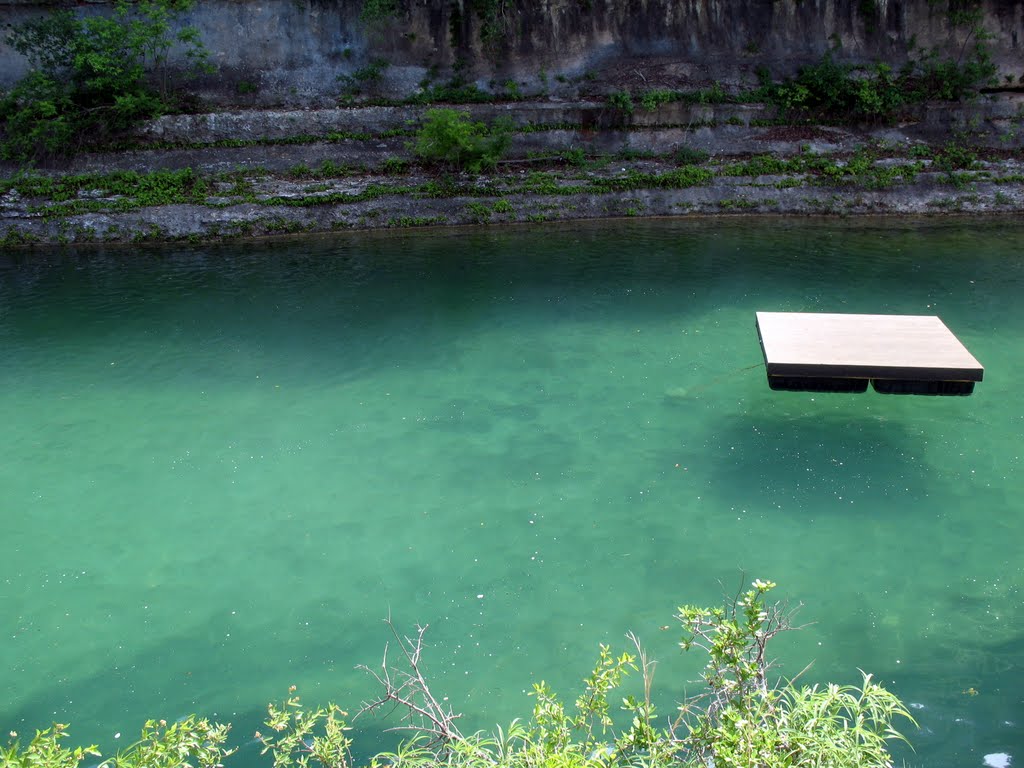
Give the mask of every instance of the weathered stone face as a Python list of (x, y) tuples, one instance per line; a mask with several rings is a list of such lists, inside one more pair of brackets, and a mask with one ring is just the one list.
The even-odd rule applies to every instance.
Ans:
[[(753, 85), (757, 68), (766, 66), (778, 78), (834, 49), (839, 60), (858, 62), (882, 61), (898, 67), (917, 50), (937, 49), (941, 56), (956, 58), (972, 43), (968, 24), (954, 25), (947, 3), (922, 0), (593, 0), (513, 0), (500, 4), (477, 0), (399, 0), (396, 14), (368, 26), (359, 19), (361, 3), (320, 0), (201, 0), (182, 22), (197, 26), (217, 71), (197, 85), (203, 96), (218, 104), (267, 105), (331, 104), (341, 91), (338, 77), (354, 74), (378, 57), (389, 63), (377, 81), (364, 84), (368, 90), (396, 97), (413, 94), (424, 79), (446, 80), (457, 65), (468, 80), (500, 90), (508, 80), (532, 93), (574, 96), (582, 89), (703, 87), (716, 81), (735, 85)], [(1019, 85), (1024, 74), (1024, 4), (1019, 0), (978, 0), (1000, 82)], [(25, 0), (0, 0), (4, 22), (15, 24), (37, 17), (55, 5)], [(0, 42), (0, 88), (9, 86), (25, 73), (27, 63), (4, 42)], [(78, 12), (102, 13), (110, 7), (99, 1)]]

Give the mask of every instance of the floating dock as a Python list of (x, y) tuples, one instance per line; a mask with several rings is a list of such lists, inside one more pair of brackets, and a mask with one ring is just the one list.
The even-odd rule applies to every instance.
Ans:
[(823, 392), (865, 392), (870, 381), (876, 391), (889, 394), (969, 395), (983, 378), (984, 368), (937, 316), (877, 315), (771, 312), (756, 312), (756, 325), (765, 362), (769, 386), (774, 390)]

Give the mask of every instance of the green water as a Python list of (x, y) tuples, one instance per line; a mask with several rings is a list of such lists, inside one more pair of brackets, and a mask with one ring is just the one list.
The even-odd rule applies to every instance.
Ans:
[[(916, 706), (909, 765), (981, 766), (984, 753), (1024, 754), (1022, 408), (1018, 388), (1024, 377), (1024, 229), (999, 222), (815, 224), (728, 221), (714, 224), (644, 223), (305, 240), (219, 247), (0, 254), (0, 491), (4, 525), (0, 591), (0, 729), (26, 731), (54, 720), (71, 721), (74, 741), (116, 746), (150, 717), (175, 718), (193, 711), (231, 721), (245, 743), (266, 705), (294, 684), (310, 703), (335, 699), (352, 709), (374, 690), (355, 664), (378, 662), (389, 612), (400, 626), (430, 623), (428, 664), (437, 689), (467, 714), (468, 731), (528, 714), (530, 682), (543, 678), (573, 699), (601, 641), (625, 648), (624, 632), (635, 629), (657, 660), (662, 710), (695, 687), (698, 659), (680, 658), (670, 615), (680, 602), (712, 603), (753, 577), (772, 578), (814, 624), (777, 641), (785, 675), (816, 662), (804, 679), (855, 682), (863, 667)], [(756, 310), (939, 314), (986, 367), (985, 380), (969, 398), (772, 393), (765, 382), (752, 318)], [(361, 727), (363, 750), (387, 742), (377, 721)], [(257, 763), (251, 745), (240, 760)]]

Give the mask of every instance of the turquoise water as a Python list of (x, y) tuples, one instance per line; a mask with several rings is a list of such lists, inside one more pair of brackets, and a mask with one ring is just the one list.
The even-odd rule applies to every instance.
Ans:
[[(234, 722), (241, 743), (256, 729), (265, 704), (295, 684), (310, 703), (335, 699), (353, 711), (374, 689), (355, 664), (379, 662), (389, 613), (402, 628), (429, 622), (428, 666), (437, 689), (465, 713), (468, 731), (530, 713), (529, 683), (543, 678), (573, 700), (601, 641), (626, 648), (625, 631), (635, 630), (656, 659), (663, 712), (695, 686), (700, 659), (680, 657), (671, 613), (681, 602), (711, 603), (756, 577), (773, 579), (811, 625), (776, 641), (784, 675), (815, 661), (805, 680), (855, 682), (865, 668), (916, 707), (909, 765), (978, 766), (987, 752), (1024, 756), (1022, 408), (1017, 384), (1024, 379), (1024, 228), (997, 222), (856, 224), (724, 221), (704, 224), (655, 222), (299, 240), (226, 246), (8, 253), (0, 256), (0, 484), (5, 526), (0, 574), (0, 729), (26, 731), (56, 720), (71, 722), (74, 740), (115, 748), (151, 716), (172, 719), (194, 711)], [(752, 316), (759, 310), (939, 314), (986, 367), (985, 380), (971, 398), (772, 393), (765, 383)], [(380, 722), (364, 720), (357, 749), (388, 743)], [(240, 760), (257, 763), (251, 745)]]

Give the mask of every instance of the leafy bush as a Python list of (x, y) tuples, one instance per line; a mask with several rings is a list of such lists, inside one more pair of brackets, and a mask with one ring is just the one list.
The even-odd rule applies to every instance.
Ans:
[(360, 20), (367, 25), (378, 25), (397, 16), (398, 8), (396, 0), (364, 0), (360, 12)]
[(0, 156), (7, 160), (24, 161), (70, 152), (81, 126), (81, 120), (76, 118), (77, 110), (73, 97), (73, 91), (69, 84), (43, 72), (35, 71), (30, 73), (0, 100)]
[(979, 38), (969, 56), (962, 60), (942, 60), (933, 52), (909, 63), (897, 74), (884, 62), (867, 67), (836, 63), (829, 51), (820, 63), (802, 67), (795, 77), (778, 84), (772, 83), (769, 73), (763, 69), (758, 73), (761, 83), (758, 94), (784, 111), (818, 119), (838, 122), (891, 120), (903, 106), (933, 99), (955, 101), (975, 96), (981, 87), (991, 83), (997, 70), (983, 38)]
[[(569, 705), (543, 681), (533, 684), (533, 716), (488, 733), (463, 734), (447, 699), (432, 692), (425, 676), (423, 660), (425, 625), (412, 634), (402, 633), (388, 620), (399, 660), (396, 666), (385, 651), (383, 663), (364, 668), (381, 686), (381, 694), (355, 714), (398, 709), (403, 715), (401, 727), (412, 736), (395, 750), (371, 757), (370, 768), (640, 768), (798, 768), (806, 765), (833, 768), (892, 768), (889, 743), (903, 738), (893, 724), (898, 719), (914, 722), (900, 700), (863, 673), (859, 685), (807, 685), (769, 680), (768, 644), (780, 633), (792, 629), (793, 612), (784, 604), (766, 602), (774, 583), (758, 580), (721, 607), (680, 606), (676, 615), (682, 630), (681, 649), (702, 649), (709, 658), (702, 674), (705, 692), (680, 704), (674, 717), (659, 719), (652, 697), (654, 666), (637, 637), (629, 632), (630, 649), (619, 654), (604, 644), (579, 696)], [(334, 704), (307, 710), (292, 687), (285, 702), (267, 706), (266, 733), (256, 732), (264, 753), (272, 753), (274, 767), (353, 768), (347, 713)], [(190, 717), (175, 725), (148, 721), (139, 742), (100, 765), (112, 768), (217, 768), (232, 752), (223, 747), (228, 727)], [(67, 750), (58, 743), (66, 736), (66, 726), (55, 725), (22, 747), (15, 734), (0, 754), (3, 765), (13, 768), (77, 768), (86, 755), (98, 755), (95, 747)], [(619, 690), (633, 672), (643, 678), (640, 696), (625, 695)]]
[(421, 83), (422, 91), (410, 99), (409, 102), (422, 104), (439, 103), (468, 104), (493, 102), (495, 98), (493, 94), (480, 89), (475, 82), (467, 81), (462, 74), (458, 73), (445, 83), (434, 84), (427, 78)]
[(963, 144), (950, 141), (935, 155), (934, 162), (937, 168), (948, 173), (957, 170), (969, 170), (975, 168), (978, 163), (978, 155), (972, 148)]
[(451, 109), (442, 108), (427, 110), (423, 124), (410, 147), (421, 160), (453, 169), (465, 170), (476, 173), (485, 168), (493, 168), (506, 150), (510, 141), (508, 125), (498, 125), (490, 128), (481, 122), (473, 122), (467, 112)]
[(610, 106), (628, 115), (632, 115), (635, 109), (632, 96), (629, 90), (623, 90), (609, 94), (607, 101)]
[(880, 63), (868, 71), (835, 62), (829, 52), (820, 63), (803, 67), (795, 78), (775, 87), (771, 99), (785, 110), (808, 113), (823, 117), (852, 119), (874, 119), (887, 118), (906, 101), (900, 84), (887, 65)]
[(198, 41), (196, 29), (187, 27), (175, 33), (170, 29), (174, 19), (189, 7), (190, 0), (142, 0), (134, 5), (118, 0), (111, 15), (80, 17), (64, 9), (39, 20), (15, 27), (7, 38), (12, 48), (28, 58), (32, 71), (0, 100), (0, 157), (25, 162), (53, 156), (72, 154), (83, 145), (120, 133), (140, 120), (166, 112), (172, 105), (167, 62), (171, 46), (182, 45), (192, 73), (206, 66), (206, 53)]
[[(180, 768), (189, 765), (199, 768), (219, 768), (223, 760), (236, 750), (224, 748), (230, 725), (214, 724), (191, 715), (173, 723), (151, 720), (144, 723), (139, 741), (99, 764), (105, 768)], [(96, 745), (72, 750), (63, 747), (60, 743), (68, 734), (68, 725), (56, 724), (49, 728), (37, 731), (31, 741), (23, 746), (15, 732), (11, 732), (7, 748), (0, 747), (0, 764), (7, 768), (76, 768), (86, 756), (100, 757)]]
[(705, 151), (683, 145), (676, 150), (674, 157), (677, 164), (683, 166), (701, 165), (709, 159), (709, 154)]
[(364, 89), (373, 87), (378, 84), (389, 65), (385, 59), (375, 58), (365, 66), (355, 70), (350, 74), (341, 75), (337, 77), (341, 90), (339, 101), (343, 104), (353, 103), (355, 97), (363, 93)]
[(384, 159), (381, 164), (382, 171), (387, 174), (402, 174), (408, 172), (409, 168), (409, 161), (403, 158), (391, 156)]
[(887, 742), (905, 739), (892, 725), (896, 717), (914, 721), (897, 697), (872, 681), (871, 676), (862, 672), (861, 686), (797, 686), (792, 682), (772, 685), (766, 675), (771, 662), (766, 653), (767, 644), (777, 633), (791, 629), (791, 615), (782, 604), (768, 605), (763, 597), (776, 585), (757, 579), (749, 590), (725, 608), (705, 609), (684, 605), (677, 615), (686, 633), (681, 648), (702, 648), (710, 657), (702, 677), (708, 687), (709, 704), (689, 717), (689, 733), (684, 742), (703, 766), (757, 766), (761, 768), (780, 768), (791, 766), (863, 766), (892, 767)]
[(649, 89), (641, 93), (640, 98), (640, 103), (643, 108), (648, 111), (653, 111), (662, 105), (670, 103), (678, 99), (676, 92), (665, 89)]
[(68, 736), (68, 724), (54, 724), (49, 728), (37, 730), (28, 744), (22, 746), (17, 733), (12, 731), (8, 745), (0, 749), (0, 763), (6, 768), (76, 768), (85, 756), (100, 756), (96, 745), (71, 749), (66, 748), (59, 743)]
[(563, 150), (559, 153), (560, 159), (569, 166), (582, 166), (586, 161), (586, 153), (584, 149), (579, 147), (574, 147)]
[(951, 101), (956, 101), (971, 97), (977, 94), (979, 88), (993, 83), (998, 69), (993, 62), (988, 47), (980, 40), (975, 45), (966, 60), (941, 60), (934, 53), (930, 53), (916, 64), (908, 82), (908, 89), (915, 100), (933, 99)]

